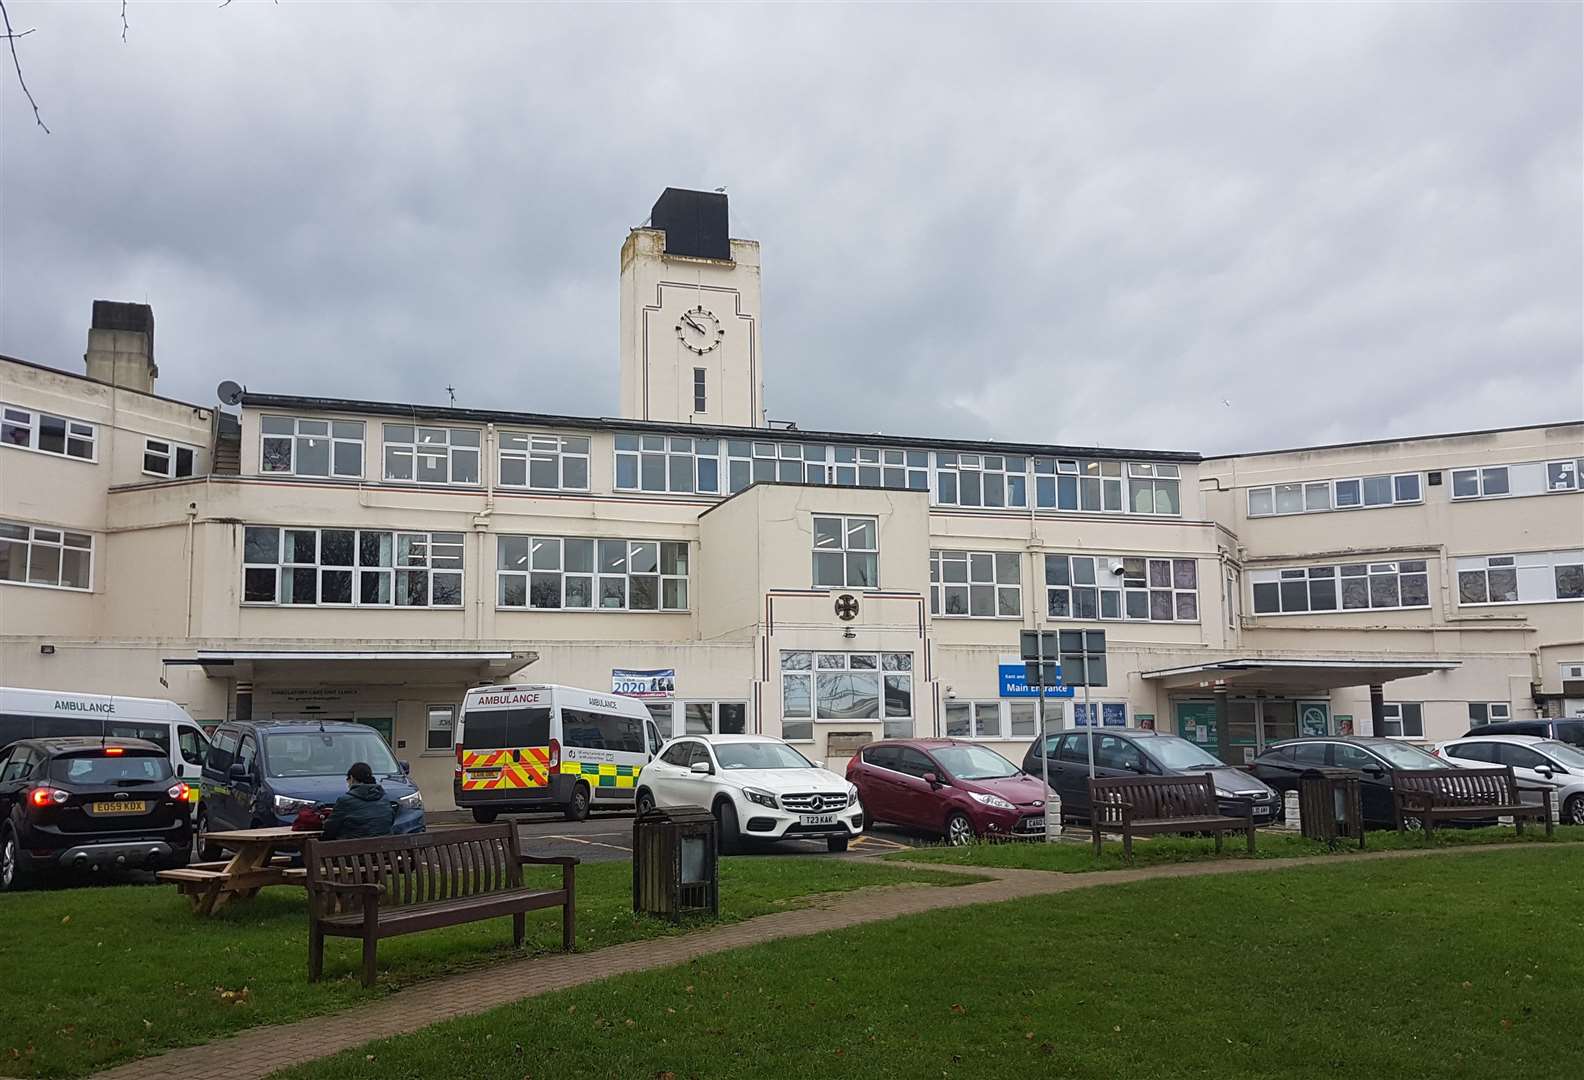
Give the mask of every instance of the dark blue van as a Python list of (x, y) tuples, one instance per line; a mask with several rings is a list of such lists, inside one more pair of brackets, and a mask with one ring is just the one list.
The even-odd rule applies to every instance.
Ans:
[(353, 762), (367, 762), (397, 810), (394, 833), (417, 833), (426, 829), (421, 795), (378, 731), (368, 726), (344, 721), (225, 722), (214, 733), (202, 772), (196, 843), (204, 859), (219, 858), (219, 850), (205, 841), (207, 832), (292, 825), (301, 810), (331, 806), (347, 789), (346, 774)]

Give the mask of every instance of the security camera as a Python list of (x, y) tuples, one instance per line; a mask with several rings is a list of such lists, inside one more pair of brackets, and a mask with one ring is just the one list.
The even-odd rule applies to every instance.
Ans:
[(1111, 568), (1111, 573), (1113, 576), (1120, 577), (1125, 573), (1125, 566), (1120, 563)]

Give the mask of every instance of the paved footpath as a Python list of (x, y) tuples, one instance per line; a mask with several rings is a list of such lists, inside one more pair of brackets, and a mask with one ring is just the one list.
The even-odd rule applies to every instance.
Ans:
[(283, 1025), (254, 1028), (225, 1039), (135, 1061), (97, 1075), (102, 1080), (253, 1080), (285, 1067), (319, 1058), (377, 1039), (413, 1031), (452, 1017), (481, 1012), (511, 1002), (621, 974), (677, 965), (698, 957), (771, 940), (804, 936), (929, 911), (1150, 880), (1271, 871), (1307, 865), (1354, 865), (1368, 861), (1508, 850), (1529, 845), (1490, 845), (1314, 857), (1279, 860), (1204, 862), (1082, 874), (921, 864), (917, 868), (987, 876), (993, 880), (952, 887), (916, 883), (870, 888), (829, 895), (808, 908), (771, 914), (673, 937), (637, 941), (574, 955), (550, 953), (417, 984), (375, 1004)]

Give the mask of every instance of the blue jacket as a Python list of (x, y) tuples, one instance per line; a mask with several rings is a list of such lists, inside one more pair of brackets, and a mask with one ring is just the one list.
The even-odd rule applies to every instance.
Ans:
[(396, 814), (396, 805), (387, 798), (381, 784), (355, 784), (336, 801), (322, 831), (322, 839), (333, 840), (382, 836), (391, 834)]

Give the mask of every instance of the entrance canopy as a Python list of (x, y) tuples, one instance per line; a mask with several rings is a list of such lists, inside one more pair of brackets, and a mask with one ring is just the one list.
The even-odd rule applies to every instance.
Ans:
[(458, 679), (479, 680), (501, 678), (535, 662), (539, 655), (530, 651), (436, 649), (395, 651), (299, 650), (198, 650), (193, 658), (167, 659), (166, 664), (200, 665), (208, 676), (249, 681), (296, 675), (314, 669), (333, 668), (338, 680), (382, 682), (429, 681), (454, 674)]
[(1168, 689), (1208, 689), (1215, 688), (1259, 690), (1281, 693), (1313, 693), (1361, 685), (1376, 686), (1389, 681), (1453, 669), (1459, 666), (1459, 661), (1425, 658), (1240, 658), (1144, 672), (1140, 676)]

